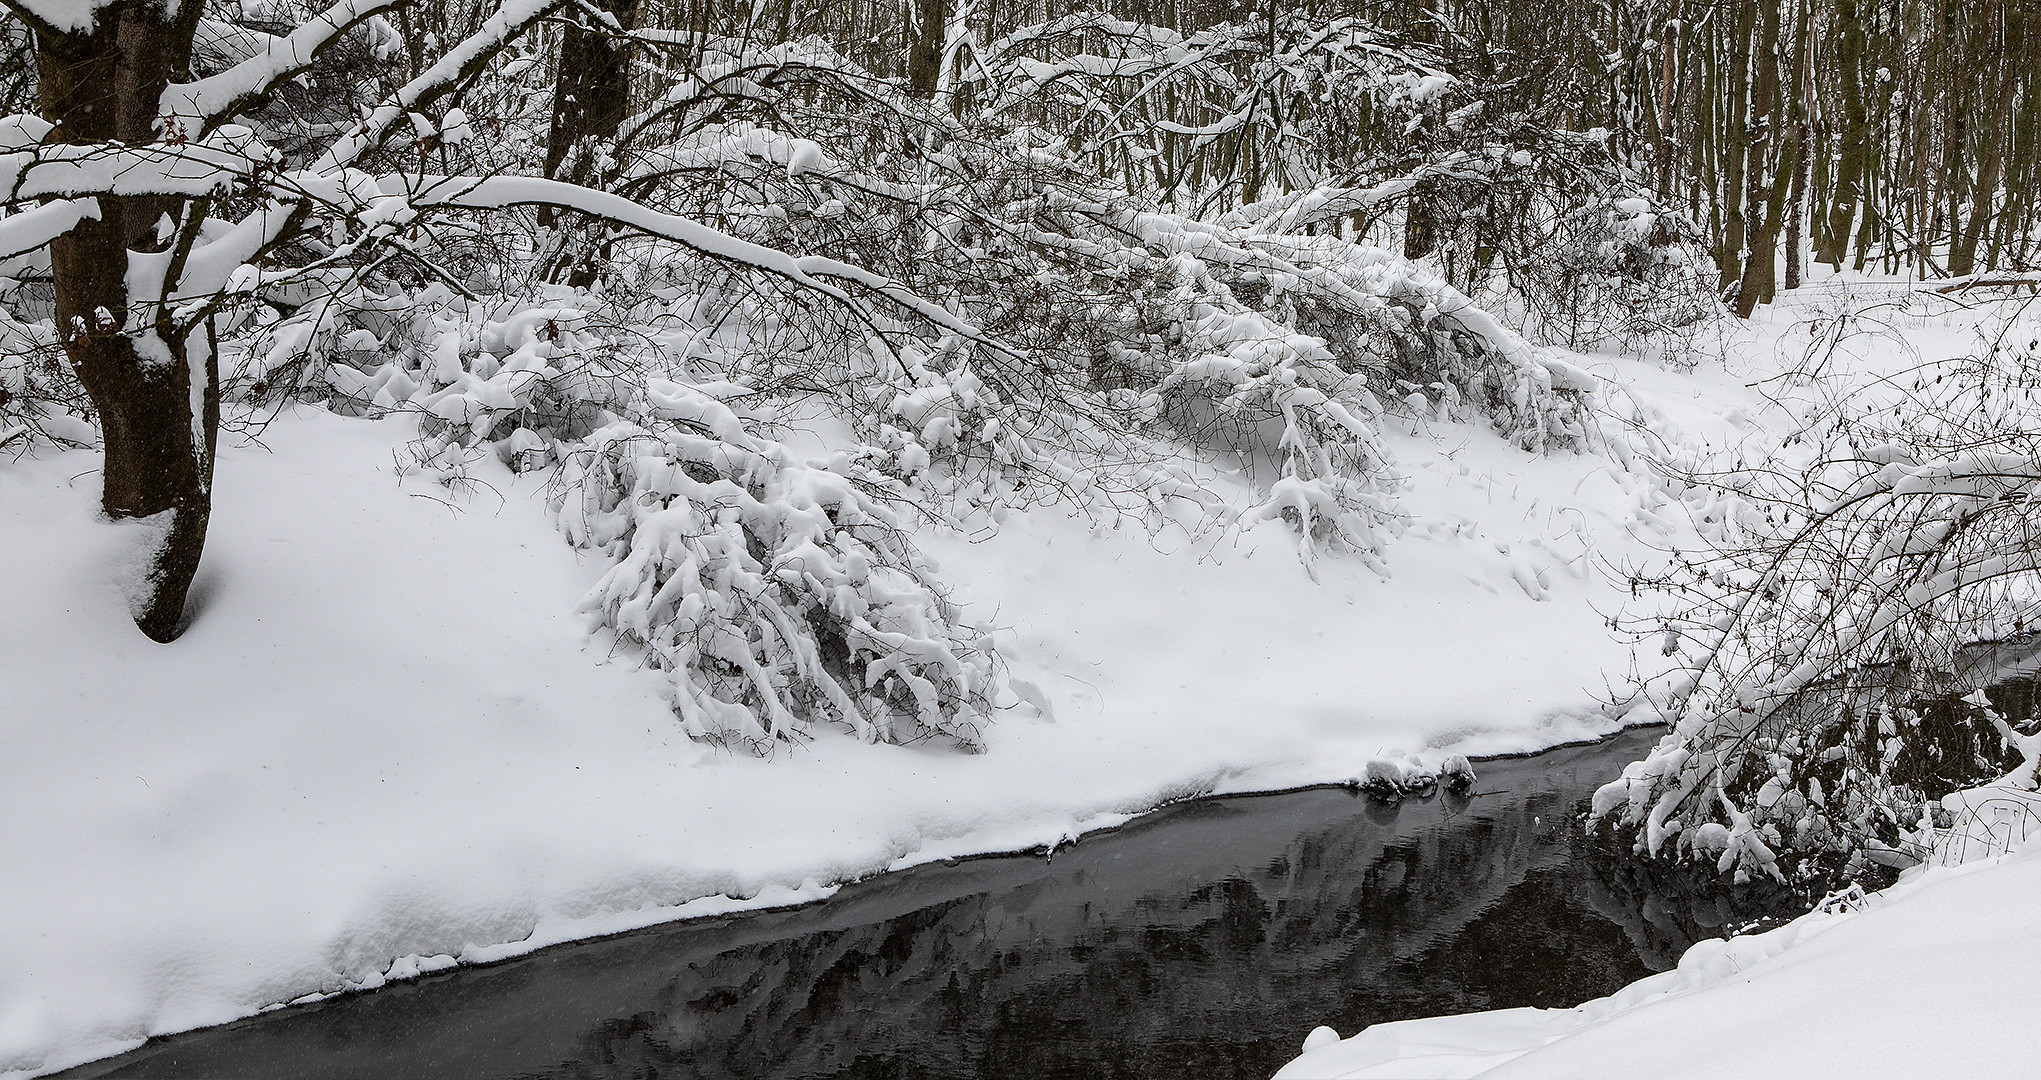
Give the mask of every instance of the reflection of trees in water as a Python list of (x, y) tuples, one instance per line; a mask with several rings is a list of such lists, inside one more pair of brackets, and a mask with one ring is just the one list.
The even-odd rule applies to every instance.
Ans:
[[(1484, 795), (1381, 805), (1334, 790), (1187, 803), (1043, 859), (988, 859), (885, 875), (807, 908), (704, 920), (549, 951), (529, 958), (164, 1040), (149, 1050), (193, 1075), (663, 1077), (685, 1080), (838, 1078), (1264, 1078), (1295, 1054), (1308, 1028), (1330, 1022), (1344, 1032), (1391, 1019), (1518, 1005), (1571, 1006), (1673, 962), (1688, 942), (1769, 901), (1750, 890), (1680, 879), (1580, 833), (1578, 804), (1608, 772), (1647, 749), (1649, 732), (1601, 745), (1483, 766)], [(141, 1055), (111, 1075), (152, 1076)]]
[(1705, 938), (1718, 937), (1755, 920), (1783, 920), (1805, 912), (1811, 905), (1807, 887), (1796, 889), (1758, 875), (1740, 885), (1708, 864), (1669, 858), (1651, 858), (1634, 853), (1629, 839), (1610, 829), (1599, 829), (1576, 844), (1583, 869), (1581, 894), (1604, 918), (1625, 928), (1636, 954), (1654, 970), (1670, 970), (1690, 945)]
[(1294, 835), (1216, 880), (1196, 880), (1210, 865), (1179, 865), (1177, 875), (1101, 890), (1097, 878), (1118, 868), (1083, 845), (1059, 858), (1042, 877), (1005, 891), (956, 897), (886, 921), (749, 944), (694, 960), (671, 974), (646, 1012), (587, 1033), (581, 1059), (557, 1075), (716, 1077), (1185, 1077), (1266, 1076), (1294, 1054), (1304, 1029), (1327, 1020), (1347, 1031), (1382, 1020), (1518, 1004), (1571, 1005), (1648, 973), (1629, 952), (1624, 930), (1581, 903), (1565, 869), (1573, 825), (1566, 795), (1552, 791), (1387, 838), (1375, 827), (1325, 826)]

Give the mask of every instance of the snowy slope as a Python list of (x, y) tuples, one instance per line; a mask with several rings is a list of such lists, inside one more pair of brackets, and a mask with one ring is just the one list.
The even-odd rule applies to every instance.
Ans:
[[(1358, 776), (1377, 755), (1519, 751), (1608, 731), (1595, 699), (1628, 658), (1604, 622), (1626, 600), (1600, 568), (1649, 555), (1684, 527), (1653, 485), (1604, 454), (1532, 457), (1468, 426), (1405, 421), (1394, 447), (1410, 477), (1410, 529), (1388, 551), (1388, 581), (1352, 561), (1324, 560), (1310, 582), (1279, 522), (1209, 537), (1099, 529), (1051, 508), (1015, 516), (990, 540), (930, 532), (921, 537), (975, 620), (996, 626), (1012, 672), (1048, 710), (1016, 709), (989, 730), (985, 755), (871, 745), (833, 734), (767, 761), (702, 747), (681, 737), (654, 678), (587, 637), (573, 606), (603, 568), (574, 554), (547, 519), (539, 480), (486, 469), (466, 494), (394, 475), (391, 454), (414, 434), (411, 421), (349, 421), (309, 409), (287, 414), (251, 445), (227, 439), (196, 625), (172, 647), (152, 646), (134, 631), (114, 583), (122, 536), (94, 519), (96, 454), (53, 454), (0, 465), (0, 546), (15, 571), (0, 579), (0, 853), (0, 1075), (32, 1074), (124, 1050), (150, 1035), (228, 1020), (281, 1002), (712, 909), (813, 898), (833, 883), (940, 856), (1047, 844), (1184, 794), (1269, 788)], [(1634, 390), (1660, 433), (1727, 439), (1750, 406), (1741, 375), (1581, 359)]]
[(1736, 1075), (1879, 1078), (1934, 1074), (1978, 1078), (2032, 1076), (2030, 1021), (2033, 973), (2041, 962), (2041, 912), (2032, 901), (2041, 884), (2041, 853), (2025, 850), (2008, 858), (1938, 868), (1837, 911), (1818, 911), (1763, 934), (1697, 944), (1673, 970), (1636, 982), (1616, 994), (1569, 1010), (1515, 1009), (1377, 1025), (1345, 1041), (1317, 1046), (1278, 1072), (1278, 1080), (1359, 1080), (1371, 1077), (1575, 1078), (1647, 1075), (1668, 1080)]

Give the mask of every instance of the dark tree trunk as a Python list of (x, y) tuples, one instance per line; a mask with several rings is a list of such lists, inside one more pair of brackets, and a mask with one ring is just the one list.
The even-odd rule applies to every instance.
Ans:
[[(1790, 114), (1793, 120), (1790, 151), (1792, 169), (1784, 211), (1784, 288), (1795, 289), (1801, 286), (1801, 246), (1803, 227), (1803, 208), (1807, 200), (1811, 157), (1815, 152), (1808, 116), (1812, 100), (1812, 73), (1809, 68), (1812, 13), (1809, 3), (1796, 4), (1796, 26), (1792, 65), (1794, 94)], [(1768, 288), (1766, 300), (1772, 299)]]
[[(163, 251), (155, 226), (166, 213), (176, 222), (184, 208), (182, 200), (163, 197), (99, 198), (101, 218), (84, 222), (51, 244), (56, 319), (66, 351), (98, 414), (105, 446), (101, 507), (112, 518), (156, 518), (166, 527), (142, 587), (132, 599), (135, 620), (145, 634), (160, 642), (177, 637), (186, 597), (200, 560), (210, 514), (212, 466), (219, 422), (216, 367), (207, 348), (196, 416), (187, 342), (160, 305), (131, 311), (127, 280), (130, 251)], [(187, 67), (201, 4), (186, 4), (174, 19), (152, 0), (129, 0), (102, 8), (91, 31), (36, 35), (43, 117), (58, 125), (51, 138), (70, 143), (158, 141), (156, 111), (163, 89)]]
[(1412, 260), (1424, 258), (1437, 249), (1439, 242), (1437, 220), (1426, 193), (1414, 191), (1406, 203), (1403, 242), (1403, 255)]
[(1747, 220), (1746, 168), (1752, 167), (1751, 103), (1747, 94), (1753, 53), (1752, 38), (1757, 24), (1758, 0), (1739, 0), (1727, 61), (1728, 69), (1727, 113), (1722, 134), (1726, 158), (1721, 178), (1721, 201), (1726, 208), (1722, 239), (1717, 249), (1718, 289), (1726, 294), (1738, 280), (1746, 242)]
[[(613, 142), (627, 117), (629, 105), (628, 43), (602, 28), (571, 25), (564, 30), (560, 51), (552, 115), (547, 137), (543, 172), (548, 178), (585, 185), (602, 181), (597, 174), (597, 149)], [(576, 245), (552, 268), (555, 279), (563, 275), (568, 284), (584, 288), (594, 283), (602, 256), (599, 244), (591, 242)], [(638, 0), (595, 0), (596, 5), (615, 18), (620, 28), (626, 31), (636, 28)], [(539, 211), (540, 225), (555, 225), (555, 213), (548, 207)]]
[(1826, 246), (1816, 257), (1839, 271), (1848, 252), (1851, 231), (1861, 201), (1871, 144), (1870, 123), (1862, 80), (1865, 35), (1856, 0), (1838, 0), (1835, 19), (1841, 25), (1835, 62), (1843, 89), (1844, 103), (1840, 153), (1831, 203), (1827, 218)]
[(1784, 193), (1779, 184), (1783, 171), (1792, 164), (1785, 159), (1786, 146), (1779, 130), (1780, 0), (1759, 0), (1759, 43), (1753, 51), (1756, 68), (1750, 107), (1750, 122), (1753, 132), (1746, 169), (1744, 204), (1747, 254), (1733, 308), (1739, 317), (1748, 318), (1761, 298), (1770, 291)]
[(914, 0), (915, 23), (907, 60), (910, 91), (917, 96), (933, 97), (940, 79), (946, 28), (952, 12), (952, 0)]
[(1803, 231), (1803, 212), (1807, 197), (1811, 152), (1811, 141), (1808, 125), (1804, 122), (1797, 125), (1793, 134), (1794, 152), (1794, 164), (1787, 204), (1783, 247), (1785, 260), (1783, 287), (1789, 290), (1800, 288), (1802, 282), (1801, 253)]

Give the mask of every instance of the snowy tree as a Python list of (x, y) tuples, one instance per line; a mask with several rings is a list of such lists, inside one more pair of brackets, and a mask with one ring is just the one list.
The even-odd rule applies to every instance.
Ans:
[[(11, 11), (34, 31), (42, 102), (41, 119), (17, 118), (9, 134), (10, 195), (39, 204), (7, 221), (17, 235), (29, 218), (38, 219), (39, 232), (10, 241), (17, 251), (48, 242), (55, 280), (57, 326), (70, 361), (100, 417), (104, 441), (103, 508), (110, 517), (147, 520), (161, 531), (144, 596), (136, 598), (136, 622), (152, 639), (173, 639), (206, 534), (219, 405), (216, 373), (204, 311), (178, 312), (176, 302), (188, 295), (172, 275), (189, 262), (197, 232), (182, 230), (191, 198), (210, 195), (221, 175), (216, 170), (234, 151), (160, 112), (160, 102), (175, 76), (188, 68), (201, 6), (118, 0), (110, 4), (8, 4)], [(186, 159), (215, 175), (190, 183), (179, 167)]]
[[(551, 180), (413, 173), (374, 177), (359, 169), (397, 145), (415, 144), (421, 164), (461, 94), (498, 53), (561, 5), (557, 0), (510, 0), (335, 137), (303, 168), (290, 168), (283, 154), (238, 119), (256, 110), (349, 34), (368, 26), (388, 49), (400, 41), (380, 20), (395, 0), (345, 0), (304, 19), (287, 35), (263, 38), (245, 59), (219, 73), (192, 78), (193, 48), (205, 5), (132, 0), (10, 3), (9, 9), (35, 33), (42, 115), (14, 117), (5, 128), (10, 251), (49, 250), (58, 335), (99, 419), (105, 448), (103, 509), (111, 518), (148, 521), (158, 538), (134, 610), (138, 626), (158, 641), (174, 639), (205, 539), (220, 408), (217, 337), (235, 299), (309, 280), (376, 250), (403, 249), (431, 211), (534, 205), (565, 208), (753, 265), (824, 295), (848, 299), (831, 279), (908, 298), (881, 279), (833, 261), (796, 260), (587, 187)], [(306, 234), (335, 239), (326, 258), (301, 266), (277, 266), (275, 252)], [(934, 304), (908, 302), (914, 309), (958, 330), (964, 328)]]
[(1893, 850), (1918, 837), (1931, 800), (2004, 772), (2021, 760), (2019, 736), (1976, 690), (1995, 681), (1992, 644), (2035, 628), (2041, 593), (2041, 531), (2032, 494), (2041, 482), (2041, 439), (2032, 402), (2041, 377), (2035, 305), (2023, 299), (1992, 319), (1972, 355), (1927, 362), (1841, 391), (1816, 373), (1825, 354), (1858, 332), (1848, 317), (1833, 319), (1790, 384), (1812, 398), (1795, 408), (1801, 427), (1775, 452), (1751, 455), (1730, 469), (1679, 474), (1713, 550), (1679, 555), (1665, 572), (1638, 580), (1679, 600), (1670, 616), (1640, 627), (1671, 666), (1623, 705), (1633, 718), (1656, 715), (1672, 726), (1656, 750), (1597, 793), (1593, 812), (1639, 826), (1638, 845), (1655, 853), (1729, 828), (1730, 846), (1710, 845), (1726, 870), (1777, 872), (1774, 857), (1785, 849), (1905, 863)]

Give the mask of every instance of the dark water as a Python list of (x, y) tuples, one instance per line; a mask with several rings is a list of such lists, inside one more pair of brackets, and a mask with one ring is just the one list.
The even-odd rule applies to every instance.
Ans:
[(1030, 1078), (1265, 1078), (1297, 1052), (1307, 1031), (1326, 1022), (1348, 1035), (1375, 1021), (1512, 1006), (1570, 1006), (1672, 965), (1690, 942), (1759, 913), (1787, 914), (1795, 898), (1667, 872), (1583, 834), (1578, 815), (1592, 789), (1646, 750), (1656, 735), (1639, 731), (1599, 744), (1480, 764), (1475, 793), (1382, 805), (1338, 788), (1183, 803), (1055, 853), (939, 864), (873, 878), (808, 908), (694, 921), (556, 949), (491, 967), (467, 969), (155, 1041), (135, 1052), (63, 1075), (121, 1077)]

